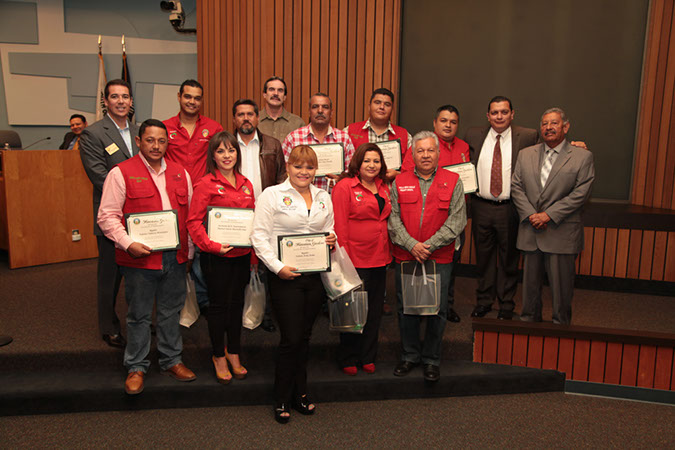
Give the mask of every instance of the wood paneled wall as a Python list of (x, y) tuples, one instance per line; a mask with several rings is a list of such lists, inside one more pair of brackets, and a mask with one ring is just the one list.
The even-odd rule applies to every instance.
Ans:
[[(675, 232), (649, 230), (585, 227), (585, 249), (576, 260), (577, 274), (581, 275), (675, 282)], [(471, 234), (471, 220), (469, 219), (466, 230), (466, 240), (460, 263), (476, 265), (475, 247)]]
[(197, 13), (199, 77), (205, 89), (204, 114), (222, 123), (225, 129), (231, 129), (231, 106), (238, 98), (252, 98), (261, 105), (264, 80), (274, 75), (283, 77), (288, 86), (287, 109), (308, 121), (308, 100), (314, 92), (326, 92), (333, 100), (333, 124), (341, 128), (355, 121), (363, 120), (367, 114), (364, 108), (374, 88), (387, 87), (397, 94), (399, 82), (399, 49), (402, 0), (197, 0)]
[(675, 44), (675, 0), (652, 0), (651, 5), (643, 74), (640, 110), (635, 157), (631, 203), (653, 207), (675, 209)]

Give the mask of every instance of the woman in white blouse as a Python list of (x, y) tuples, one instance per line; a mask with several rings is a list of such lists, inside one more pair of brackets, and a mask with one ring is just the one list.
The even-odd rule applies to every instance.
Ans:
[(277, 247), (277, 237), (283, 235), (317, 233), (327, 232), (326, 243), (331, 246), (335, 245), (333, 209), (330, 194), (312, 184), (318, 164), (316, 153), (308, 146), (302, 145), (294, 148), (290, 154), (286, 165), (288, 179), (281, 184), (265, 189), (256, 202), (255, 215), (251, 240), (257, 255), (271, 271), (269, 283), (272, 306), (279, 323), (281, 336), (275, 376), (275, 419), (280, 423), (288, 423), (291, 406), (302, 414), (309, 415), (314, 413), (316, 407), (307, 397), (307, 378), (306, 367), (312, 326), (320, 310), (325, 294), (319, 274), (295, 273), (296, 268), (284, 265), (279, 259)]

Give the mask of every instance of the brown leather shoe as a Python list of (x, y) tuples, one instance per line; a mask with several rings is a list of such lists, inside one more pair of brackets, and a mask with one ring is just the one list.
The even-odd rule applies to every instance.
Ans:
[(182, 363), (178, 363), (165, 371), (163, 373), (172, 377), (180, 381), (185, 382), (192, 381), (196, 379), (196, 375)]
[(135, 371), (129, 373), (126, 379), (125, 386), (125, 390), (127, 394), (132, 395), (140, 394), (144, 388), (144, 372), (140, 371)]

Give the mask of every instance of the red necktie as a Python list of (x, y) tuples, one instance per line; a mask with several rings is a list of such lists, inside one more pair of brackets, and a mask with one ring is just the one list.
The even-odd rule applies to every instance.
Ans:
[(500, 142), (501, 135), (497, 135), (496, 139), (496, 143), (494, 148), (492, 165), (491, 170), (490, 188), (490, 192), (492, 196), (497, 197), (501, 194), (502, 190), (502, 162)]

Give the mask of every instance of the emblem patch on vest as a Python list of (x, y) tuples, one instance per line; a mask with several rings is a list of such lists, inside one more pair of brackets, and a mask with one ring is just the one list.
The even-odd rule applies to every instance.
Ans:
[(173, 130), (170, 132), (169, 133), (169, 139), (174, 139), (176, 137), (177, 133), (177, 131)]
[(205, 139), (209, 134), (209, 133), (208, 129), (203, 129), (202, 131), (202, 135)]
[(144, 181), (147, 181), (148, 179), (147, 177), (143, 177), (129, 176), (129, 179), (138, 183), (140, 183)]
[(243, 192), (247, 195), (251, 195), (251, 191), (250, 190), (247, 186), (243, 186), (242, 189)]

